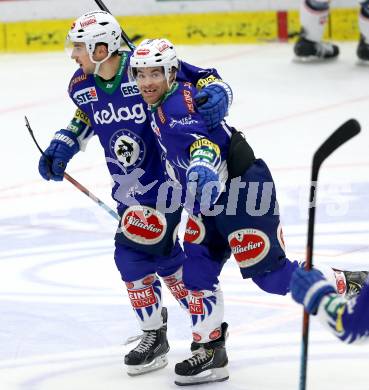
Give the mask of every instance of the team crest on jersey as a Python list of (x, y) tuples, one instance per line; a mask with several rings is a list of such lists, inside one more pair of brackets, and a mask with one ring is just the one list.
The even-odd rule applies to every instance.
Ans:
[(146, 148), (142, 138), (127, 129), (122, 129), (113, 134), (110, 140), (110, 150), (112, 154), (126, 168), (127, 172), (129, 172), (141, 165), (144, 158), (146, 154)]
[(184, 241), (195, 244), (199, 244), (203, 241), (205, 234), (205, 227), (200, 218), (194, 216), (190, 216), (188, 219), (186, 226), (184, 238)]
[(262, 231), (255, 229), (241, 229), (232, 233), (227, 237), (233, 254), (238, 264), (242, 268), (248, 268), (258, 263), (264, 259), (268, 253), (270, 248), (270, 241), (267, 235)]
[(124, 213), (121, 220), (121, 230), (125, 236), (134, 242), (145, 245), (152, 245), (156, 244), (162, 240), (167, 230), (167, 223), (164, 215), (155, 209), (144, 206), (138, 205), (129, 207)]

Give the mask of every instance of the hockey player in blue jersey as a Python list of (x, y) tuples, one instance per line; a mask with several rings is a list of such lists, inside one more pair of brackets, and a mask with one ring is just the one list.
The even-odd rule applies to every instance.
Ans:
[(173, 44), (164, 39), (144, 40), (137, 48), (131, 58), (131, 73), (137, 84), (145, 101), (149, 104), (152, 116), (152, 128), (156, 136), (165, 166), (171, 173), (179, 191), (181, 200), (191, 215), (187, 225), (184, 246), (187, 258), (184, 264), (183, 275), (185, 286), (189, 291), (189, 310), (192, 321), (193, 342), (191, 348), (194, 355), (175, 366), (177, 385), (188, 385), (227, 380), (228, 376), (227, 366), (228, 360), (225, 348), (227, 325), (223, 320), (223, 299), (218, 278), (225, 261), (233, 254), (239, 266), (243, 278), (252, 278), (257, 285), (267, 292), (284, 295), (288, 292), (291, 275), (298, 266), (298, 262), (289, 260), (285, 255), (283, 237), (279, 217), (274, 182), (267, 166), (263, 160), (257, 159), (241, 133), (223, 122), (210, 131), (195, 106), (196, 89), (191, 83), (178, 81), (177, 74), (179, 64)]
[[(162, 213), (155, 209), (158, 187), (166, 180), (150, 123), (149, 113), (135, 83), (130, 80), (127, 73), (131, 52), (119, 51), (121, 44), (121, 29), (115, 18), (108, 13), (101, 11), (94, 11), (83, 15), (73, 23), (67, 38), (72, 58), (79, 66), (69, 84), (69, 95), (77, 107), (76, 113), (66, 129), (57, 131), (39, 164), (39, 171), (43, 179), (61, 181), (68, 162), (75, 154), (84, 150), (90, 138), (96, 134), (104, 151), (108, 169), (115, 182), (111, 195), (117, 202), (117, 210), (122, 219), (115, 237), (115, 262), (127, 289), (131, 304), (143, 332), (140, 343), (124, 357), (129, 375), (137, 375), (163, 367), (167, 364), (166, 354), (169, 348), (166, 336), (166, 312), (162, 305), (160, 276), (179, 303), (187, 309), (187, 293), (182, 280), (182, 266), (185, 256), (174, 233), (180, 220), (181, 209), (171, 213)], [(215, 126), (225, 115), (231, 102), (231, 90), (220, 78), (215, 69), (199, 69), (182, 61), (179, 77), (201, 87), (199, 98), (206, 97), (206, 102), (201, 108), (209, 126)], [(216, 87), (210, 83), (217, 81)]]
[(337, 294), (333, 285), (327, 281), (321, 273), (317, 270), (308, 271), (298, 268), (293, 274), (291, 280), (291, 293), (294, 300), (299, 303), (303, 304), (308, 313), (315, 315), (317, 314), (320, 320), (341, 340), (348, 343), (369, 342), (369, 277), (357, 296), (352, 297), (348, 300)]

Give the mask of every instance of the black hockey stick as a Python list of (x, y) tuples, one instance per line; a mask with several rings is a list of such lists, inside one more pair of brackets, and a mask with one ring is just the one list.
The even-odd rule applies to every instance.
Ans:
[[(135, 49), (135, 45), (134, 44), (129, 38), (121, 26), (121, 36), (124, 41), (130, 49), (132, 51), (136, 50)], [(111, 13), (102, 0), (95, 0), (96, 4), (98, 5), (100, 9), (111, 14)]]
[[(119, 221), (120, 219), (119, 215), (107, 205), (97, 197), (93, 194), (86, 188), (64, 171), (64, 178), (73, 184), (76, 188), (82, 192), (91, 199), (99, 206), (109, 213), (112, 217)], [(32, 129), (26, 115), (25, 117), (26, 126), (33, 140), (41, 154), (45, 157), (49, 163), (49, 167), (50, 169), (51, 162), (49, 157), (45, 155), (44, 151), (42, 149), (39, 145), (35, 137)]]
[[(350, 119), (339, 127), (319, 148), (314, 155), (312, 164), (310, 192), (309, 206), (308, 229), (307, 247), (305, 267), (306, 270), (311, 270), (313, 263), (313, 246), (315, 219), (316, 200), (319, 170), (322, 164), (333, 152), (346, 142), (355, 136), (360, 132), (360, 124), (354, 119)], [(309, 318), (309, 315), (304, 309), (303, 319), (302, 342), (300, 376), (300, 390), (305, 390), (306, 386), (307, 359), (308, 353)]]

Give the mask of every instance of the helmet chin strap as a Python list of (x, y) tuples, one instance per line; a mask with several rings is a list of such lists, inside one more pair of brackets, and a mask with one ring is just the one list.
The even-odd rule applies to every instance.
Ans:
[(92, 63), (93, 62), (95, 64), (95, 68), (93, 74), (97, 76), (100, 69), (101, 64), (108, 60), (111, 57), (111, 53), (108, 53), (108, 54), (103, 60), (99, 61), (95, 61), (92, 57), (93, 53), (89, 53), (89, 57)]

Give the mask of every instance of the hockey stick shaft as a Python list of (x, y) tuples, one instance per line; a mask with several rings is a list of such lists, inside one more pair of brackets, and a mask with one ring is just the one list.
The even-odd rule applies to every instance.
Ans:
[[(354, 119), (350, 119), (339, 127), (319, 148), (314, 155), (312, 164), (310, 190), (309, 205), (308, 230), (307, 248), (306, 255), (305, 270), (311, 270), (313, 263), (313, 251), (314, 237), (315, 217), (317, 193), (318, 179), (319, 171), (322, 164), (332, 153), (342, 145), (355, 136), (360, 132), (360, 124)], [(300, 383), (299, 390), (306, 390), (307, 358), (308, 354), (309, 318), (309, 314), (304, 310), (303, 318), (302, 341), (301, 361), (300, 372)]]
[[(68, 173), (64, 172), (63, 177), (75, 186), (78, 190), (82, 192), (92, 200), (100, 207), (106, 211), (114, 218), (119, 221), (120, 219), (119, 215), (101, 200), (92, 193), (85, 187), (72, 177)], [(25, 117), (26, 126), (33, 140), (41, 154), (50, 162), (49, 157), (45, 155), (44, 151), (42, 149), (39, 145), (35, 137), (27, 117)]]
[[(136, 50), (135, 49), (135, 45), (134, 44), (129, 38), (121, 26), (121, 36), (124, 41), (130, 49), (132, 51)], [(111, 13), (102, 0), (95, 0), (96, 4), (98, 5), (100, 9), (111, 14)]]

